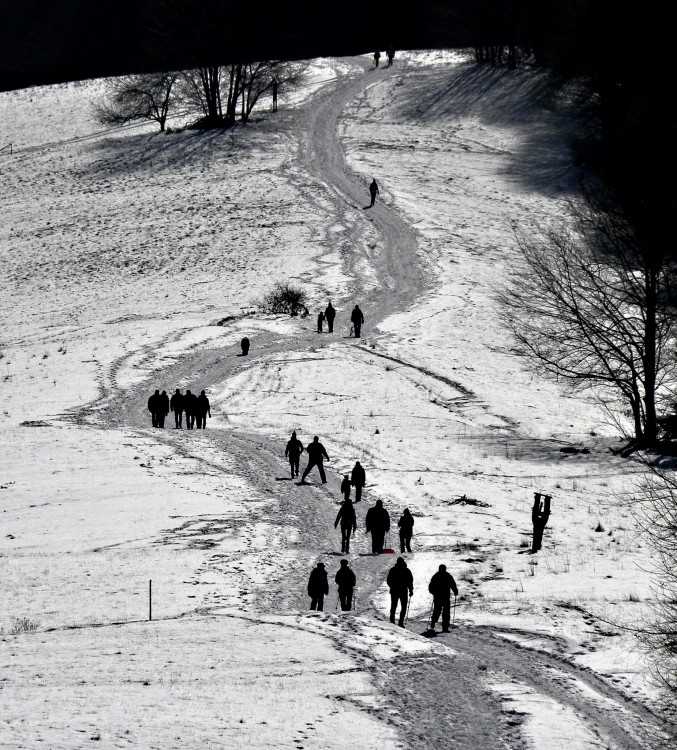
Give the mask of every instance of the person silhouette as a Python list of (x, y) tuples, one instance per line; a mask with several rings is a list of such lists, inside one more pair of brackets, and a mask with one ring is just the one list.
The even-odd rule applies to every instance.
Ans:
[(450, 619), (450, 596), (453, 591), (455, 598), (458, 594), (458, 590), (453, 576), (447, 572), (446, 565), (441, 564), (437, 572), (432, 577), (429, 586), (429, 591), (433, 596), (433, 608), (430, 625), (431, 630), (433, 631), (441, 613), (442, 617), (442, 622), (443, 632), (449, 632)]
[(159, 389), (156, 389), (154, 393), (149, 398), (147, 404), (148, 410), (151, 414), (153, 428), (159, 426), (159, 414), (162, 409), (161, 396)]
[(183, 400), (183, 396), (178, 387), (170, 400), (170, 410), (174, 413), (175, 421), (175, 426), (177, 429), (182, 428)]
[(309, 462), (301, 477), (301, 483), (304, 484), (307, 476), (314, 466), (317, 466), (323, 484), (327, 482), (325, 471), (323, 465), (323, 459), (330, 460), (324, 447), (319, 441), (319, 436), (314, 436), (312, 443), (307, 446), (306, 451), (309, 456)]
[(351, 321), (353, 325), (355, 338), (359, 338), (361, 334), (361, 327), (364, 322), (364, 317), (362, 312), (358, 305), (356, 304), (351, 314)]
[(317, 321), (317, 332), (319, 333), (323, 333), (323, 328), (324, 314), (325, 313), (321, 312), (318, 314)]
[(271, 81), (272, 87), (272, 111), (275, 112), (277, 111), (278, 103), (278, 80), (276, 76), (273, 76), (272, 83)]
[(308, 581), (307, 592), (311, 599), (310, 610), (323, 611), (323, 605), (324, 597), (329, 591), (327, 575), (324, 563), (318, 562), (316, 567), (312, 570)]
[(407, 552), (411, 552), (411, 540), (413, 533), (414, 520), (408, 508), (405, 509), (398, 522), (401, 553)]
[(368, 510), (365, 519), (365, 533), (371, 533), (372, 539), (372, 554), (381, 554), (383, 550), (385, 534), (390, 528), (390, 519), (389, 514), (383, 506), (382, 500), (378, 499), (373, 507)]
[(373, 58), (375, 63), (375, 67), (378, 67), (379, 65), (380, 55), (380, 51), (377, 50), (374, 54)]
[(333, 326), (336, 313), (335, 309), (332, 304), (330, 300), (324, 312), (324, 316), (327, 322), (328, 328), (328, 332), (331, 333), (333, 332)]
[(351, 534), (355, 535), (357, 528), (357, 520), (353, 504), (350, 498), (346, 498), (342, 504), (337, 514), (334, 525), (336, 529), (340, 522), (341, 529), (342, 541), (341, 552), (349, 553), (350, 540)]
[(356, 578), (354, 572), (349, 568), (348, 560), (342, 559), (340, 562), (340, 567), (335, 576), (335, 581), (338, 587), (338, 595), (342, 611), (350, 611), (352, 607), (353, 591), (356, 584)]
[(291, 474), (291, 478), (298, 477), (300, 457), (304, 450), (303, 444), (297, 439), (296, 432), (293, 430), (290, 440), (286, 443), (285, 456), (289, 459)]
[(247, 356), (249, 351), (250, 346), (250, 342), (248, 338), (246, 336), (241, 339), (240, 345), (241, 343), (242, 356)]
[(398, 557), (395, 564), (388, 573), (386, 582), (390, 590), (391, 603), (390, 616), (390, 622), (394, 624), (397, 606), (399, 601), (401, 606), (399, 620), (399, 626), (404, 627), (408, 604), (408, 597), (413, 595), (414, 590), (413, 585), (413, 576), (402, 557)]
[(364, 468), (361, 465), (357, 460), (351, 474), (351, 485), (355, 487), (355, 503), (360, 502), (362, 498), (362, 490), (366, 483), (366, 476)]
[(377, 183), (375, 179), (373, 179), (369, 186), (369, 190), (371, 199), (370, 207), (374, 207), (376, 196), (379, 192), (379, 188)]
[(206, 429), (206, 424), (207, 414), (211, 419), (210, 403), (204, 389), (200, 393), (195, 402), (196, 428)]

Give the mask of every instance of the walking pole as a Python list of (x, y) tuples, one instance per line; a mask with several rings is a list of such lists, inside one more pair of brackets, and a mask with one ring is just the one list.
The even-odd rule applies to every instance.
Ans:
[(335, 611), (338, 610), (339, 599), (339, 595), (337, 591), (337, 595), (335, 607)]
[(452, 627), (454, 626), (455, 618), (456, 605), (457, 595), (455, 595), (454, 605), (453, 612), (452, 623)]
[(434, 598), (432, 604), (431, 602), (431, 607), (428, 620), (429, 624), (429, 629), (433, 631), (432, 619), (432, 615), (434, 607)]
[(408, 615), (410, 607), (411, 600), (413, 599), (413, 593), (408, 599), (407, 603), (407, 607), (405, 615), (404, 623), (405, 627), (408, 620)]

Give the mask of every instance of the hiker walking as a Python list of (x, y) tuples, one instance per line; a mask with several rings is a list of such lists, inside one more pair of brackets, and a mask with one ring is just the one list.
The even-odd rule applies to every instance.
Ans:
[(273, 76), (272, 83), (272, 112), (276, 112), (278, 104), (278, 83), (277, 76)]
[(175, 426), (177, 429), (182, 428), (183, 400), (183, 396), (178, 387), (170, 400), (170, 409), (174, 414), (175, 422)]
[(428, 588), (433, 597), (433, 608), (430, 627), (433, 631), (441, 613), (443, 633), (449, 632), (450, 618), (450, 596), (452, 591), (456, 598), (458, 591), (454, 578), (447, 572), (446, 565), (440, 564), (437, 572), (432, 577)]
[(360, 502), (362, 498), (362, 491), (366, 481), (365, 469), (361, 465), (359, 461), (356, 461), (355, 465), (352, 470), (351, 477), (351, 485), (355, 487), (355, 503)]
[(314, 466), (317, 466), (323, 484), (327, 482), (323, 463), (323, 459), (330, 460), (323, 445), (319, 441), (319, 436), (314, 436), (312, 443), (307, 446), (306, 451), (309, 456), (309, 462), (301, 477), (301, 483), (305, 483), (305, 479)]
[(403, 513), (398, 522), (400, 542), (401, 553), (407, 552), (411, 553), (411, 540), (413, 533), (414, 519), (408, 508), (405, 508)]
[(389, 514), (383, 506), (382, 500), (376, 500), (375, 505), (368, 510), (365, 519), (365, 533), (371, 533), (372, 539), (372, 554), (381, 554), (384, 546), (384, 538), (386, 533), (390, 527), (390, 519)]
[(355, 534), (357, 530), (357, 520), (353, 504), (350, 498), (346, 498), (342, 504), (337, 514), (334, 525), (336, 529), (340, 522), (341, 530), (342, 545), (341, 550), (342, 553), (349, 553), (350, 538), (351, 534)]
[(340, 489), (344, 497), (344, 501), (350, 498), (351, 490), (351, 482), (349, 477), (350, 476), (346, 474), (341, 484)]
[(291, 474), (291, 478), (298, 477), (299, 471), (300, 456), (304, 450), (303, 444), (297, 439), (295, 430), (293, 431), (291, 437), (286, 445), (285, 454), (289, 461)]
[(356, 304), (351, 314), (351, 321), (353, 325), (355, 338), (359, 338), (361, 333), (361, 327), (364, 322), (364, 317), (362, 312), (358, 305)]
[(311, 599), (310, 610), (323, 611), (324, 596), (329, 593), (328, 581), (327, 574), (324, 563), (318, 562), (316, 567), (312, 570), (308, 581), (307, 592)]
[(159, 414), (162, 408), (159, 389), (156, 389), (154, 393), (149, 398), (147, 404), (148, 411), (151, 413), (152, 423), (153, 427), (159, 427)]
[(398, 557), (395, 564), (388, 573), (386, 581), (389, 587), (391, 600), (390, 618), (390, 622), (394, 624), (397, 606), (399, 601), (400, 605), (399, 626), (404, 628), (404, 621), (406, 616), (409, 596), (413, 596), (413, 576), (406, 563), (402, 557)]
[(192, 393), (190, 389), (187, 389), (184, 395), (183, 405), (186, 418), (186, 425), (187, 429), (193, 429), (195, 424), (196, 412), (196, 406), (197, 396)]
[(340, 562), (340, 567), (335, 576), (335, 581), (338, 587), (338, 595), (342, 611), (350, 611), (352, 607), (353, 591), (356, 584), (356, 577), (354, 573), (349, 567), (348, 560), (342, 559)]
[(248, 337), (244, 336), (241, 340), (240, 345), (241, 343), (242, 356), (247, 356), (249, 351), (250, 346), (250, 342)]
[(202, 390), (195, 402), (196, 411), (196, 427), (204, 429), (206, 428), (206, 422), (207, 414), (211, 419), (210, 403), (208, 398), (206, 395), (205, 390)]
[(322, 311), (318, 314), (317, 321), (317, 332), (319, 333), (323, 333), (323, 328), (324, 314)]
[(159, 403), (160, 407), (158, 414), (158, 427), (164, 428), (165, 419), (170, 410), (170, 401), (167, 393), (164, 389), (160, 395)]
[(377, 50), (374, 54), (373, 58), (375, 63), (375, 67), (378, 67), (379, 65), (380, 55), (380, 51)]
[(379, 188), (375, 179), (373, 179), (369, 186), (369, 190), (371, 199), (370, 207), (374, 207), (376, 196), (379, 192)]
[(336, 311), (332, 304), (330, 300), (324, 312), (324, 316), (327, 322), (328, 330), (329, 333), (333, 333), (333, 325), (336, 314)]
[(392, 66), (395, 54), (395, 51), (394, 46), (391, 42), (386, 52), (388, 62), (388, 66)]

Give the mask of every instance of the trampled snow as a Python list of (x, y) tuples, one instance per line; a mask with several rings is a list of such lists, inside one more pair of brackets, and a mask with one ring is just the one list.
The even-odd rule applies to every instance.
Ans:
[[(633, 635), (619, 626), (648, 617), (651, 554), (621, 499), (641, 473), (636, 463), (610, 454), (618, 438), (595, 394), (571, 394), (513, 355), (496, 294), (519, 269), (511, 225), (565, 218), (575, 179), (566, 140), (574, 124), (535, 96), (542, 85), (533, 73), (475, 67), (457, 52), (397, 53), (394, 66), (374, 68), (368, 57), (310, 61), (304, 86), (280, 97), (280, 109), (230, 131), (156, 133), (151, 125), (104, 131), (93, 119), (91, 104), (105, 89), (102, 80), (0, 93), (0, 147), (12, 141), (13, 153), (0, 152), (3, 221), (0, 229), (2, 454), (0, 747), (16, 748), (136, 747), (589, 748), (601, 739), (620, 750), (653, 747), (661, 728), (649, 710), (657, 698)], [(359, 526), (348, 557), (358, 579), (355, 613), (338, 612), (333, 577), (342, 556), (334, 519), (340, 503), (340, 481), (358, 459), (368, 472), (364, 501), (356, 507)], [(170, 413), (164, 430), (152, 429), (145, 402), (154, 389), (176, 389), (207, 390), (213, 411), (205, 431), (175, 430)], [(396, 522), (405, 506), (415, 517), (412, 553), (404, 555), (416, 581), (405, 630), (389, 624), (385, 575), (399, 553)], [(307, 487), (291, 481), (283, 449), (292, 429), (306, 445), (317, 434), (329, 453), (327, 486), (313, 470)], [(428, 581), (444, 562), (460, 587), (451, 634), (430, 636)], [(277, 280), (300, 284), (310, 297), (307, 319), (263, 314), (257, 303)], [(377, 498), (390, 511), (392, 555), (372, 556), (363, 516)], [(541, 553), (529, 555), (531, 502), (537, 490), (553, 495), (553, 510)], [(328, 565), (330, 586), (324, 613), (308, 613), (307, 577), (318, 559)], [(330, 298), (338, 311), (334, 334), (315, 332), (315, 318)], [(359, 302), (366, 317), (361, 340), (350, 337), (349, 312)], [(312, 119), (320, 107), (337, 116), (337, 131)], [(367, 185), (375, 176), (381, 190), (374, 209), (367, 209)], [(250, 356), (238, 356), (244, 334), (252, 341)], [(561, 453), (570, 445), (589, 448), (589, 453)]]

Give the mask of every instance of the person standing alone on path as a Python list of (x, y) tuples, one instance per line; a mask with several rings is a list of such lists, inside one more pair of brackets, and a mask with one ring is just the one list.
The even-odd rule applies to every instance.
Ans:
[(383, 507), (382, 500), (378, 499), (374, 507), (368, 509), (365, 519), (365, 533), (371, 533), (372, 539), (372, 554), (381, 554), (384, 546), (384, 538), (386, 533), (390, 527), (390, 518), (387, 510)]
[(347, 559), (342, 559), (340, 563), (340, 567), (335, 576), (335, 581), (338, 587), (338, 595), (342, 611), (350, 611), (352, 607), (353, 591), (356, 584), (356, 578), (354, 572), (350, 569)]
[(354, 334), (356, 338), (359, 338), (361, 334), (361, 327), (364, 322), (364, 317), (362, 312), (358, 305), (356, 304), (351, 314), (351, 321), (353, 325), (354, 329)]
[(300, 456), (304, 450), (303, 444), (297, 439), (295, 430), (293, 431), (290, 439), (287, 443), (285, 451), (285, 457), (287, 457), (289, 461), (291, 473), (291, 478), (298, 477), (299, 471)]
[(324, 316), (327, 322), (328, 330), (329, 333), (333, 333), (333, 325), (336, 314), (335, 308), (332, 305), (330, 300), (324, 312)]
[(175, 421), (175, 427), (178, 429), (182, 428), (183, 399), (183, 396), (178, 387), (170, 400), (170, 410), (174, 413)]
[(347, 497), (344, 501), (335, 519), (334, 528), (340, 523), (341, 527), (342, 543), (341, 553), (349, 553), (349, 549), (351, 532), (355, 535), (357, 528), (357, 521), (355, 511), (351, 500)]
[(379, 188), (375, 179), (373, 179), (369, 186), (369, 190), (371, 199), (370, 207), (374, 207), (376, 196), (379, 192)]
[(450, 618), (450, 596), (453, 591), (455, 598), (458, 594), (458, 590), (453, 577), (448, 573), (444, 564), (440, 564), (438, 571), (431, 579), (429, 586), (429, 591), (433, 596), (433, 609), (430, 626), (433, 631), (441, 612), (442, 620), (443, 632), (449, 632)]
[(366, 476), (364, 468), (361, 465), (357, 460), (351, 474), (351, 485), (355, 487), (355, 503), (360, 502), (362, 498), (362, 491), (366, 483)]
[(327, 573), (323, 562), (319, 562), (316, 567), (312, 570), (308, 581), (307, 592), (311, 599), (310, 610), (323, 611), (323, 607), (324, 597), (329, 591)]
[(408, 508), (405, 509), (398, 522), (400, 541), (401, 553), (407, 552), (411, 553), (411, 540), (413, 533), (414, 520)]
[(399, 626), (404, 628), (404, 623), (407, 612), (408, 602), (408, 597), (413, 596), (413, 576), (402, 557), (398, 557), (396, 563), (389, 571), (386, 582), (389, 587), (391, 600), (390, 618), (390, 622), (394, 624), (398, 601), (401, 606), (399, 620)]
[(305, 484), (305, 479), (314, 466), (317, 466), (323, 484), (327, 482), (323, 463), (323, 459), (330, 460), (323, 445), (319, 441), (319, 436), (314, 436), (312, 443), (307, 446), (306, 451), (309, 456), (309, 462), (301, 478), (301, 483)]

